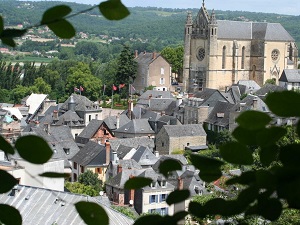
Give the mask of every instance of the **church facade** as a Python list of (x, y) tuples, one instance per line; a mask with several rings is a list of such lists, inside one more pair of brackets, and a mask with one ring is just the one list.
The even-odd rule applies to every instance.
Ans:
[(241, 80), (254, 80), (261, 86), (269, 79), (273, 79), (277, 82), (283, 70), (287, 68), (297, 68), (297, 62), (298, 50), (295, 41), (280, 23), (252, 22), (217, 20), (214, 11), (209, 15), (203, 0), (202, 6), (198, 13), (197, 17), (193, 20), (191, 13), (188, 13), (185, 28), (183, 76), (183, 90), (186, 92), (195, 92), (207, 88), (223, 90)]

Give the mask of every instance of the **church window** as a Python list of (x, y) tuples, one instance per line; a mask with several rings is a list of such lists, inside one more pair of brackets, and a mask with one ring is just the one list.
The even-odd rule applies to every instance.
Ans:
[(226, 59), (226, 46), (223, 46), (222, 57), (222, 69), (225, 69)]
[(164, 73), (164, 68), (161, 68), (161, 75), (165, 74)]
[(241, 69), (244, 69), (245, 59), (245, 48), (243, 45), (242, 50), (242, 54), (241, 65)]
[(160, 78), (160, 84), (165, 84), (165, 82), (164, 78)]
[(197, 57), (199, 61), (202, 61), (205, 57), (205, 49), (204, 48), (200, 48), (198, 51)]
[(217, 29), (215, 27), (215, 35), (217, 35)]
[(293, 48), (291, 43), (290, 42), (289, 49), (289, 58), (292, 62), (293, 58)]
[(212, 27), (211, 32), (212, 37), (214, 34), (214, 29)]
[(277, 61), (279, 57), (279, 51), (280, 50), (274, 49), (271, 54), (272, 61)]

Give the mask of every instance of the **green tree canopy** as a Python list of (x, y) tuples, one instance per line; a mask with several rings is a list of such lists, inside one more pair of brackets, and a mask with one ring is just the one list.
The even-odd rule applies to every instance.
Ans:
[(102, 190), (102, 182), (98, 177), (98, 175), (89, 170), (87, 170), (87, 171), (81, 174), (80, 175), (78, 179), (79, 183), (83, 184), (87, 186), (90, 186), (98, 192), (101, 190)]
[(88, 98), (93, 101), (98, 100), (99, 96), (102, 86), (102, 81), (98, 78), (93, 75), (92, 74), (90, 70), (89, 65), (85, 63), (80, 62), (75, 66), (70, 68), (69, 71), (69, 75), (67, 79), (66, 88), (66, 93), (70, 93), (74, 92), (74, 87), (75, 87), (79, 88), (80, 86), (84, 88), (82, 95), (86, 96)]
[(180, 76), (182, 75), (183, 67), (183, 61), (184, 49), (182, 45), (175, 47), (165, 47), (161, 52), (162, 56), (172, 65), (172, 72), (177, 74)]

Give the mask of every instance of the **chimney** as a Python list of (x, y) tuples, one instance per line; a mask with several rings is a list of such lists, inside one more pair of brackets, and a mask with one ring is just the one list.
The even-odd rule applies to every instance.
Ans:
[(152, 55), (152, 59), (155, 59), (156, 57), (156, 52), (153, 52)]
[(117, 153), (118, 152), (114, 151), (112, 153), (112, 160), (113, 162), (117, 162)]
[(239, 111), (241, 112), (246, 104), (247, 103), (241, 103), (243, 102), (239, 103)]
[(107, 166), (110, 162), (110, 154), (111, 148), (109, 140), (106, 140), (105, 144), (106, 152), (106, 164)]
[(182, 104), (183, 101), (181, 96), (177, 96), (176, 107), (177, 107)]
[(135, 58), (139, 57), (138, 56), (138, 50), (135, 50)]
[(58, 118), (58, 112), (59, 111), (55, 110), (53, 112), (53, 118), (57, 120)]
[(132, 119), (132, 114), (133, 106), (133, 102), (134, 101), (130, 100), (128, 102), (128, 116), (131, 121)]
[(183, 181), (181, 177), (178, 177), (178, 187), (177, 185), (178, 190), (183, 190)]
[(116, 128), (117, 130), (120, 126), (120, 113), (118, 113), (116, 117), (116, 121), (117, 119), (116, 124)]
[(154, 153), (157, 158), (159, 157), (159, 152), (156, 150)]
[(44, 129), (47, 134), (51, 133), (50, 132), (50, 124), (48, 123), (44, 123)]
[(70, 99), (68, 103), (68, 110), (75, 111), (75, 105), (76, 105), (73, 95), (72, 96), (71, 94)]
[(257, 104), (258, 106), (258, 100), (256, 96), (253, 100), (253, 110), (257, 110), (258, 108)]
[(121, 165), (117, 165), (117, 173), (121, 173), (122, 171), (122, 166)]
[(151, 94), (147, 97), (149, 98), (148, 101), (148, 107), (150, 108), (151, 103), (149, 102), (151, 102), (152, 94)]
[[(134, 192), (135, 190), (134, 189), (130, 189), (129, 192), (129, 198), (130, 204), (133, 204), (134, 202)], [(134, 176), (132, 175), (130, 175), (129, 179), (134, 178)]]

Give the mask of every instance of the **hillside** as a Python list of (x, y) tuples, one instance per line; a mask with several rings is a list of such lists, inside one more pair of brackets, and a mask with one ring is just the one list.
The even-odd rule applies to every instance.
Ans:
[[(82, 15), (77, 16), (71, 19), (74, 24), (77, 31), (96, 35), (94, 36), (105, 35), (112, 37), (122, 38), (129, 40), (130, 38), (144, 42), (149, 42), (153, 45), (155, 45), (155, 49), (159, 50), (168, 45), (183, 43), (183, 34), (187, 11), (190, 10), (195, 17), (199, 9), (169, 9), (150, 7), (145, 8), (139, 7), (129, 8), (132, 15), (121, 21), (109, 21), (103, 18), (97, 10), (94, 10)], [(4, 18), (5, 25), (14, 26), (18, 24), (22, 24), (26, 27), (30, 25), (37, 24), (41, 17), (43, 12), (49, 7), (60, 4), (66, 4), (71, 6), (74, 13), (90, 7), (90, 5), (72, 3), (47, 1), (36, 2), (32, 2), (8, 0), (2, 0), (0, 3), (0, 13)], [(300, 25), (300, 16), (293, 16), (265, 13), (258, 13), (239, 11), (224, 11), (216, 10), (217, 19), (253, 21), (263, 21), (281, 23), (286, 29), (296, 40), (299, 46), (300, 42), (300, 30), (298, 29)]]

